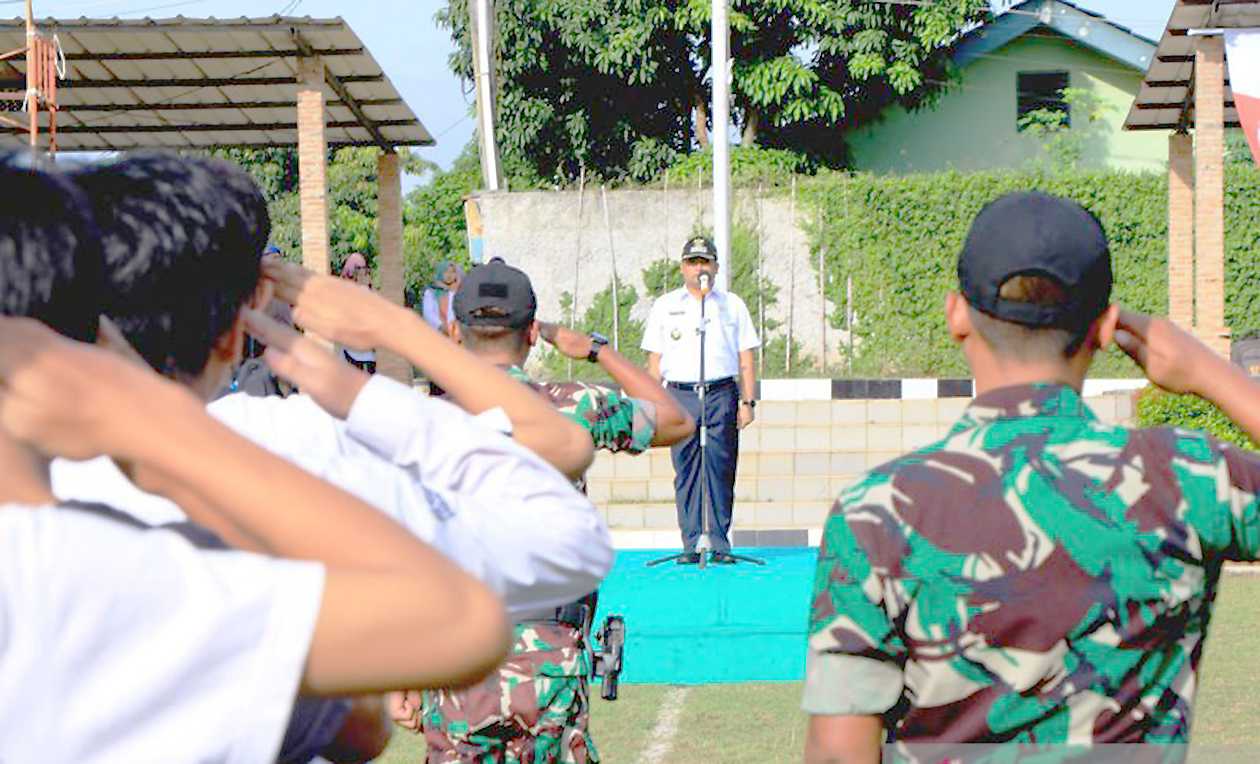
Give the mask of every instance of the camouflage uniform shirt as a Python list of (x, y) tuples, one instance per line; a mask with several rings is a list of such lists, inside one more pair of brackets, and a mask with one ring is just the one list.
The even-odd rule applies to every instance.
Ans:
[[(516, 624), (512, 649), (505, 664), (479, 684), (462, 691), (441, 690), (424, 693), (422, 717), (429, 764), (464, 762), (515, 764), (586, 764), (601, 760), (588, 732), (591, 661), (585, 629), (548, 620)], [(536, 383), (516, 366), (506, 372), (540, 393), (556, 408), (588, 430), (597, 449), (641, 453), (650, 446), (656, 431), (656, 411), (651, 403), (622, 395), (611, 388), (580, 383)], [(593, 612), (596, 603), (593, 595), (583, 600)]]
[(1180, 743), (1188, 741), (1199, 661), (1223, 562), (1255, 559), (1260, 551), (1260, 458), (1199, 433), (1168, 429), (1135, 430), (1101, 424), (1074, 390), (1053, 384), (993, 390), (977, 398), (945, 440), (878, 468), (843, 493), (826, 523), (813, 589), (804, 709), (818, 715), (883, 715), (890, 739), (906, 752), (913, 744), (1018, 742), (1043, 744)]
[(558, 410), (587, 429), (593, 440), (595, 449), (616, 452), (642, 453), (650, 447), (656, 431), (656, 410), (652, 403), (626, 396), (609, 387), (578, 382), (562, 383), (542, 383), (532, 380), (521, 368), (514, 366), (507, 369), (508, 375), (538, 391)]

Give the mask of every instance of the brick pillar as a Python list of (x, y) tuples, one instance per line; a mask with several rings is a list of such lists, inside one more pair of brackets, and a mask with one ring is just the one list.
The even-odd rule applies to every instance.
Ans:
[(1169, 241), (1168, 276), (1168, 315), (1176, 323), (1187, 330), (1192, 329), (1195, 323), (1194, 301), (1195, 297), (1194, 266), (1194, 140), (1188, 133), (1174, 133), (1169, 139), (1168, 237)]
[(1229, 355), (1229, 340), (1224, 315), (1224, 83), (1225, 75), (1224, 42), (1222, 36), (1204, 36), (1197, 39), (1195, 71), (1195, 286), (1195, 310), (1197, 333), (1217, 351)]
[[(382, 295), (397, 305), (404, 305), (404, 285), (402, 201), (400, 159), (396, 151), (383, 152), (378, 159), (378, 231), (379, 247), (377, 261)], [(401, 357), (389, 352), (381, 351), (378, 355), (378, 372), (408, 385), (412, 383), (412, 365)]]
[(327, 206), (327, 181), (326, 174), (327, 146), (325, 132), (324, 67), (319, 58), (298, 58), (297, 115), (300, 204), (303, 265), (319, 274), (330, 274), (329, 241), (329, 218)]

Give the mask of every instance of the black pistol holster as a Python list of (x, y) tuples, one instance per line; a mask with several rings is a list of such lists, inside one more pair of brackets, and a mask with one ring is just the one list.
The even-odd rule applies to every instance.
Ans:
[(626, 630), (624, 619), (621, 615), (609, 615), (596, 635), (599, 645), (592, 643), (591, 648), (593, 653), (592, 670), (592, 678), (598, 678), (602, 680), (601, 696), (604, 700), (613, 701), (617, 699), (619, 678), (623, 665)]

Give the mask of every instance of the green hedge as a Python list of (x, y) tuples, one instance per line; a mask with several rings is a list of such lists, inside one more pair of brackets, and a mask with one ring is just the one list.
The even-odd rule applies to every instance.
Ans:
[(1196, 396), (1171, 394), (1154, 387), (1147, 387), (1138, 397), (1137, 413), (1138, 425), (1146, 427), (1170, 426), (1203, 431), (1223, 441), (1254, 450), (1260, 450), (1259, 446), (1246, 435), (1234, 422), (1229, 419), (1214, 405)]
[[(1100, 217), (1111, 242), (1116, 279), (1115, 300), (1131, 308), (1156, 313), (1167, 312), (1167, 183), (1164, 175), (1114, 172), (1075, 172), (1067, 173), (999, 171), (966, 174), (946, 173), (894, 177), (829, 173), (802, 183), (802, 195), (815, 212), (810, 234), (813, 251), (823, 250), (828, 270), (828, 297), (836, 307), (832, 325), (843, 327), (846, 277), (853, 277), (856, 339), (852, 368), (855, 376), (895, 377), (967, 375), (967, 368), (945, 331), (941, 310), (946, 292), (957, 287), (955, 261), (972, 219), (986, 203), (1009, 191), (1038, 190), (1075, 199)], [(1226, 177), (1227, 320), (1237, 337), (1260, 328), (1260, 173), (1250, 166), (1231, 166)], [(1139, 376), (1136, 366), (1113, 350), (1097, 361), (1094, 376)]]

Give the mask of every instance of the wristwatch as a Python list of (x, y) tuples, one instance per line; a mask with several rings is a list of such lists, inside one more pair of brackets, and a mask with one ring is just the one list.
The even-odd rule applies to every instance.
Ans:
[(755, 411), (757, 403), (756, 399), (747, 399), (740, 402), (746, 405), (751, 409)]
[(597, 332), (591, 332), (589, 336), (591, 343), (591, 347), (586, 360), (591, 363), (597, 363), (600, 350), (609, 344), (608, 338)]

